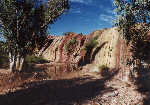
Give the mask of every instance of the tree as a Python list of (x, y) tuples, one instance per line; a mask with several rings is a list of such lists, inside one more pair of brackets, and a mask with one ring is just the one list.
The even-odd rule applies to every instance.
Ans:
[(47, 0), (47, 2), (43, 3), (40, 2), (40, 0), (1, 0), (0, 7), (0, 29), (2, 33), (2, 34), (6, 40), (7, 49), (9, 53), (10, 67), (10, 71), (13, 71), (14, 69), (18, 70), (22, 70), (23, 63), (25, 58), (28, 54), (32, 54), (35, 48), (40, 43), (41, 45), (42, 39), (44, 39), (47, 35), (47, 31), (48, 25), (53, 23), (63, 12), (68, 9), (68, 0)]
[(4, 54), (6, 52), (4, 51), (5, 43), (3, 41), (0, 41), (0, 55)]
[(127, 61), (129, 61), (128, 63), (132, 66), (130, 67), (134, 68), (138, 66), (138, 69), (144, 61), (144, 63), (149, 63), (148, 59), (150, 58), (150, 45), (149, 47), (150, 41), (150, 37), (148, 36), (150, 23), (150, 1), (148, 0), (114, 0), (114, 4), (116, 8), (115, 10), (116, 14), (115, 26), (119, 27), (119, 31), (123, 37), (126, 41), (128, 46), (130, 46), (130, 50), (132, 53), (132, 57)]

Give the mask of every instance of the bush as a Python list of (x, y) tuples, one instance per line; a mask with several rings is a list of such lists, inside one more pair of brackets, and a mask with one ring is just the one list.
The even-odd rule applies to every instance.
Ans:
[(9, 57), (6, 55), (0, 55), (0, 67), (3, 68), (7, 68), (9, 65)]
[(69, 40), (65, 46), (65, 50), (69, 52), (73, 52), (73, 48), (78, 41), (74, 38), (73, 38)]
[(97, 38), (98, 40), (98, 36), (95, 36), (95, 37), (89, 40), (85, 45), (84, 49), (87, 50), (91, 50), (95, 47), (96, 47), (98, 43)]
[(102, 70), (109, 70), (109, 67), (105, 66), (107, 65), (105, 65), (99, 66), (99, 69)]
[(0, 55), (4, 55), (7, 56), (8, 55), (7, 52), (7, 48), (6, 50), (7, 46), (6, 48), (6, 43), (1, 41), (0, 42)]
[(29, 56), (27, 56), (25, 60), (26, 63), (29, 64), (33, 64), (44, 63), (48, 63), (48, 61), (41, 57), (37, 57), (33, 55)]
[(5, 50), (7, 49), (5, 49), (6, 45), (4, 42), (0, 41), (0, 67), (3, 68), (7, 68), (9, 65), (9, 59), (8, 54)]
[(65, 35), (76, 34), (73, 32), (67, 32), (63, 33), (63, 35)]
[(110, 68), (105, 65), (101, 65), (103, 66), (99, 66), (99, 70), (101, 71), (101, 75), (105, 77), (110, 75), (110, 70), (109, 72)]

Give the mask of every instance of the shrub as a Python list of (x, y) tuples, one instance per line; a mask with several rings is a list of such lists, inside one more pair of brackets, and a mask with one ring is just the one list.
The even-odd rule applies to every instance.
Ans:
[(3, 68), (7, 68), (9, 65), (9, 60), (8, 53), (7, 53), (5, 48), (6, 46), (5, 42), (0, 41), (0, 67)]
[(3, 68), (7, 68), (9, 65), (9, 59), (7, 55), (0, 55), (0, 67)]
[(108, 68), (106, 65), (103, 65), (99, 66), (99, 69), (102, 70), (109, 70), (109, 66)]
[(73, 52), (73, 46), (75, 46), (75, 45), (78, 41), (74, 38), (73, 38), (69, 40), (65, 46), (65, 50), (69, 52)]
[(7, 51), (6, 43), (2, 41), (0, 41), (0, 55), (3, 55), (8, 56)]
[(33, 64), (44, 63), (48, 63), (48, 61), (41, 57), (37, 57), (33, 55), (28, 56), (30, 55), (28, 55), (25, 60), (26, 63), (29, 64)]
[(87, 50), (91, 50), (95, 47), (96, 47), (98, 43), (97, 38), (98, 40), (98, 36), (95, 36), (95, 37), (89, 40), (85, 45), (84, 49)]
[(101, 75), (105, 77), (110, 75), (110, 70), (109, 72), (110, 68), (105, 65), (101, 65), (103, 66), (99, 66), (99, 70), (101, 71)]
[(76, 34), (73, 32), (67, 32), (63, 33), (63, 35), (65, 35)]

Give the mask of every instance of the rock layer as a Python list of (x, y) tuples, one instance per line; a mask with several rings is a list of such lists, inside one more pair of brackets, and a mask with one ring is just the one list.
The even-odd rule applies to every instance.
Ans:
[[(63, 36), (58, 36), (50, 37), (50, 39), (54, 39), (53, 40), (50, 45), (46, 48), (43, 48), (41, 55), (46, 59), (50, 61), (56, 62), (67, 63), (75, 63), (77, 64), (82, 63), (80, 64), (84, 63), (84, 67), (86, 70), (99, 72), (101, 66), (104, 65), (111, 69), (121, 69), (121, 71), (119, 75), (122, 80), (128, 80), (127, 76), (125, 75), (129, 75), (129, 70), (126, 64), (126, 55), (130, 56), (130, 54), (124, 40), (121, 38), (119, 33), (116, 27), (113, 27), (115, 28), (101, 30), (97, 30), (93, 32), (89, 35), (71, 34)], [(97, 46), (96, 46), (92, 49), (91, 53), (86, 56), (88, 52), (84, 49), (88, 41), (97, 36), (98, 36), (97, 42), (98, 42)], [(77, 39), (77, 43), (75, 45), (71, 46), (72, 52), (68, 52), (66, 49), (66, 46), (71, 39), (72, 41), (73, 37), (76, 41)], [(90, 58), (89, 60), (88, 62), (86, 58)]]

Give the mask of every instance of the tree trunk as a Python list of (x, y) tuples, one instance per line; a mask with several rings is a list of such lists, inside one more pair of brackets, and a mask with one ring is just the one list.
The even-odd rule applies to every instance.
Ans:
[(18, 70), (21, 71), (23, 70), (24, 60), (26, 58), (22, 57), (20, 59), (20, 65)]
[(16, 58), (16, 70), (21, 71), (22, 71), (24, 62), (25, 57), (24, 56), (20, 56), (19, 53)]
[(19, 53), (16, 58), (16, 68), (18, 71), (20, 64), (20, 58)]
[(15, 68), (15, 55), (13, 55), (10, 51), (9, 54), (9, 58), (10, 68), (10, 72), (13, 72)]

